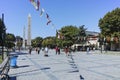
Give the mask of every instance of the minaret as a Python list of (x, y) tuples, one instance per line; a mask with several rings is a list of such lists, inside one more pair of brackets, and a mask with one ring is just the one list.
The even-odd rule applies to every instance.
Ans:
[(32, 15), (28, 14), (28, 34), (27, 38), (28, 36), (27, 42), (27, 46), (30, 47), (31, 47), (31, 16)]
[(25, 50), (25, 27), (24, 25), (23, 32), (23, 44), (22, 46)]

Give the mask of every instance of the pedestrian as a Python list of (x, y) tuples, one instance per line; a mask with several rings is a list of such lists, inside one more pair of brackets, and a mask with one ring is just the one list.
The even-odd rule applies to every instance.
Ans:
[(71, 52), (72, 50), (70, 46), (68, 49), (69, 54), (67, 55), (70, 56), (71, 54)]
[(58, 50), (58, 46), (55, 47), (56, 54), (57, 56)]
[(16, 49), (14, 48), (16, 47), (12, 48), (12, 49), (14, 53)]
[(89, 54), (89, 47), (87, 47), (87, 54)]
[(60, 56), (60, 47), (58, 47), (58, 53)]
[(72, 50), (70, 46), (69, 48), (69, 52), (70, 54)]
[(19, 53), (20, 51), (20, 47), (18, 47)]
[(40, 49), (39, 47), (37, 52), (38, 52), (39, 55), (40, 51)]
[(48, 55), (48, 47), (46, 45), (45, 50), (45, 55), (43, 55), (47, 57)]
[(68, 47), (66, 45), (65, 50), (66, 55), (68, 55)]
[(35, 49), (36, 53), (38, 52), (37, 46)]
[(31, 46), (29, 49), (29, 54), (31, 54), (32, 50)]

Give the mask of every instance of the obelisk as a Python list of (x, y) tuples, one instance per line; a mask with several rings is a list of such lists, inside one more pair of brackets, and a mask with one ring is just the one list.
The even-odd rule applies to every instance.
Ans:
[(28, 34), (27, 38), (28, 36), (27, 42), (27, 46), (30, 47), (31, 47), (31, 16), (32, 15), (28, 14)]
[(25, 34), (26, 30), (25, 32), (25, 27), (24, 25), (23, 32), (23, 45), (22, 46), (24, 50), (25, 48)]

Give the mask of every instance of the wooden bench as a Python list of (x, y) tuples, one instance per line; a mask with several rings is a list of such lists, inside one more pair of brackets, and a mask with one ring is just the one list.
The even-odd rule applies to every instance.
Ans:
[(10, 57), (6, 57), (2, 63), (0, 65), (0, 80), (9, 80), (9, 75), (8, 74), (10, 67)]

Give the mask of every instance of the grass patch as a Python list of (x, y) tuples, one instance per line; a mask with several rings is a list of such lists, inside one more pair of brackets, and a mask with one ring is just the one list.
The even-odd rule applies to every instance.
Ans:
[(2, 56), (0, 54), (0, 64), (1, 64), (3, 60), (2, 61)]
[(109, 51), (105, 52), (107, 51), (102, 51), (102, 54), (101, 51), (97, 51), (96, 53), (99, 54), (111, 55), (115, 55), (120, 56), (120, 51)]
[(109, 52), (105, 52), (105, 54), (115, 55), (120, 56), (120, 52), (118, 51), (107, 51)]

